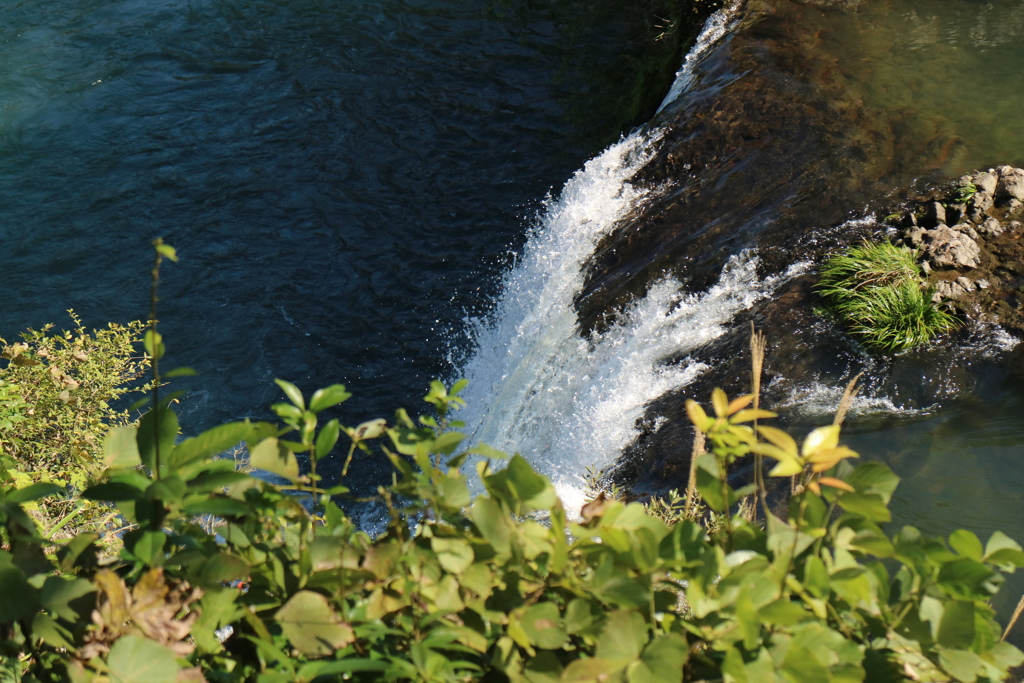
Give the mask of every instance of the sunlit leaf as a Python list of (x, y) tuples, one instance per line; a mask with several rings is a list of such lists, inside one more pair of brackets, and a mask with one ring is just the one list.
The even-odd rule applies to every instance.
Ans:
[(316, 390), (310, 400), (310, 409), (314, 412), (318, 412), (337, 405), (351, 397), (345, 386), (340, 384), (336, 384)]
[(729, 414), (729, 402), (726, 394), (722, 389), (716, 388), (712, 393), (712, 403), (715, 413), (718, 418), (726, 418)]
[(819, 480), (820, 484), (851, 492), (855, 492), (855, 489), (845, 481), (831, 477), (821, 477)]
[(790, 455), (797, 456), (797, 445), (795, 441), (789, 434), (782, 430), (774, 427), (760, 425), (756, 428), (758, 434)]
[(275, 383), (282, 389), (288, 398), (295, 406), (301, 410), (305, 410), (305, 403), (301, 391), (293, 384), (284, 380), (278, 379), (274, 379)]
[(727, 414), (730, 416), (745, 408), (753, 402), (753, 394), (748, 394), (743, 396), (736, 398), (729, 402), (727, 409)]
[(688, 399), (685, 404), (686, 410), (689, 418), (694, 425), (699, 429), (703, 431), (707, 430), (709, 421), (710, 421), (704, 409), (694, 400)]
[(817, 451), (823, 449), (830, 449), (834, 448), (838, 445), (840, 428), (838, 425), (829, 425), (824, 427), (820, 427), (812, 431), (805, 439), (802, 452), (805, 457), (809, 458)]
[(737, 424), (762, 419), (767, 419), (777, 417), (776, 413), (770, 411), (759, 409), (740, 410), (730, 418), (730, 422)]

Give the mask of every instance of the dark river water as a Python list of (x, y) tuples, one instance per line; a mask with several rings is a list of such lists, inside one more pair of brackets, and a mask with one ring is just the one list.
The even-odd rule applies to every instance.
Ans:
[(165, 268), (160, 316), (169, 351), (168, 366), (190, 365), (200, 372), (181, 407), (184, 429), (190, 433), (239, 416), (261, 416), (278, 396), (272, 378), (287, 378), (307, 390), (340, 381), (356, 393), (343, 415), (350, 422), (390, 414), (397, 405), (416, 410), (430, 378), (450, 375), (466, 346), (463, 318), (487, 309), (539, 203), (589, 157), (654, 111), (682, 57), (671, 55), (656, 84), (627, 104), (623, 95), (635, 86), (635, 56), (660, 57), (669, 41), (647, 34), (652, 17), (610, 1), (592, 3), (585, 12), (538, 8), (514, 0), (12, 0), (0, 6), (0, 244), (0, 336), (12, 339), (24, 328), (66, 321), (65, 309), (73, 308), (91, 325), (146, 317), (152, 240), (159, 235), (178, 249), (182, 261)]

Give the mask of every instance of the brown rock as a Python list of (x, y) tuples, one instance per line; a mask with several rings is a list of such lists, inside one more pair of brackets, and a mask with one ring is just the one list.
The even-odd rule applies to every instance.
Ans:
[(996, 189), (995, 196), (1000, 199), (1008, 199), (1012, 201), (1024, 202), (1024, 170), (1020, 169), (1016, 169), (1008, 166), (1003, 166), (998, 169), (1000, 173), (999, 181)]
[(944, 225), (940, 225), (934, 230), (928, 231), (924, 238), (922, 250), (935, 267), (972, 268), (980, 266), (980, 248), (976, 241), (968, 235), (950, 228)]

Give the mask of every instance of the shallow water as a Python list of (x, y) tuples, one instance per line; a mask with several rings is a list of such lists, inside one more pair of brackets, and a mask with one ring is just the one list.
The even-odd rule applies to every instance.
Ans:
[(871, 0), (855, 11), (833, 15), (815, 29), (823, 50), (835, 58), (835, 68), (850, 86), (873, 106), (887, 112), (897, 136), (919, 136), (931, 141), (928, 157), (918, 159), (916, 168), (907, 170), (914, 178), (929, 173), (941, 178), (953, 177), (968, 171), (1000, 164), (1023, 165), (1024, 156), (1024, 4), (1020, 0)]

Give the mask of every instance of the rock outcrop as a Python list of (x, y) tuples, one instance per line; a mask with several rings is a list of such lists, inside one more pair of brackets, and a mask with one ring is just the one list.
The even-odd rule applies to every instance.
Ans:
[(951, 301), (965, 320), (986, 321), (997, 324), (1019, 337), (1024, 337), (1024, 194), (1024, 169), (1002, 166), (962, 177), (955, 183), (935, 188), (888, 217), (900, 225), (896, 240), (920, 251), (922, 265), (935, 289), (934, 299)]

